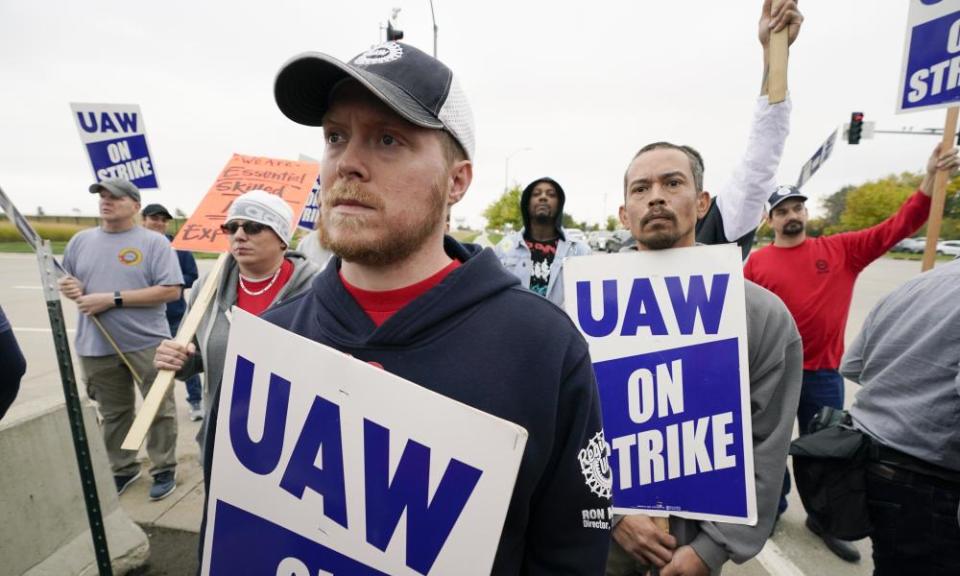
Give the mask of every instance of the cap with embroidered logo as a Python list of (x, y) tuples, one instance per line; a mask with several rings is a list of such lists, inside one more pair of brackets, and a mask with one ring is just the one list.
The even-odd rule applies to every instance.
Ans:
[(276, 77), (274, 91), (276, 101), (281, 111), (289, 118), (298, 123), (311, 126), (321, 126), (330, 103), (330, 96), (342, 80), (352, 78), (401, 116), (417, 126), (445, 130), (460, 144), (469, 159), (473, 159), (475, 147), (474, 125), (471, 109), (455, 75), (445, 64), (412, 46), (396, 42), (388, 42), (374, 47), (345, 63), (329, 55), (317, 52), (307, 52), (294, 57), (284, 64)]
[(794, 198), (805, 201), (809, 198), (799, 190), (796, 186), (788, 185), (782, 185), (784, 186), (779, 186), (769, 198), (767, 211), (770, 212), (779, 204), (789, 199)]

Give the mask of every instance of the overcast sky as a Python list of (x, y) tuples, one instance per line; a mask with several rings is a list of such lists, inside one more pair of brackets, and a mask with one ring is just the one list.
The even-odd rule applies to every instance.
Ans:
[[(0, 1), (0, 185), (24, 213), (96, 213), (96, 202), (85, 190), (94, 177), (69, 107), (70, 102), (140, 104), (161, 189), (144, 192), (144, 203), (158, 201), (191, 213), (233, 152), (294, 159), (300, 154), (322, 156), (322, 130), (295, 125), (280, 113), (273, 101), (273, 79), (283, 61), (307, 50), (323, 51), (345, 60), (377, 43), (391, 7), (399, 6), (405, 41), (429, 52), (433, 47), (429, 0), (222, 2)], [(507, 156), (511, 185), (549, 174), (567, 190), (567, 211), (579, 220), (598, 222), (615, 213), (621, 200), (623, 171), (632, 154), (643, 144), (664, 139), (695, 146), (705, 157), (707, 190), (718, 190), (742, 152), (761, 76), (761, 52), (756, 33), (761, 1), (651, 0), (624, 2), (436, 1), (440, 57), (458, 74), (475, 113), (478, 141), (473, 186), (452, 215), (479, 225), (481, 211), (503, 191)], [(791, 132), (779, 173), (782, 182), (794, 183), (801, 167), (830, 133), (856, 109), (883, 129), (943, 127), (944, 110), (894, 115), (905, 33), (907, 2), (890, 0), (801, 1), (806, 22), (791, 52), (789, 79), (794, 108)], [(824, 197), (840, 188), (896, 172), (921, 170), (938, 138), (930, 136), (879, 135), (854, 147), (839, 140), (832, 157), (804, 188), (812, 197)]]

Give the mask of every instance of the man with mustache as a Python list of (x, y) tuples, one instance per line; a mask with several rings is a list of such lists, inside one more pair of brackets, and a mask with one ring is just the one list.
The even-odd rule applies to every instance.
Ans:
[(609, 543), (609, 496), (612, 480), (606, 459), (609, 449), (603, 440), (597, 388), (586, 343), (563, 311), (522, 287), (489, 250), (462, 245), (444, 233), (447, 210), (464, 196), (473, 178), (474, 126), (470, 107), (454, 73), (444, 64), (408, 44), (390, 42), (375, 47), (346, 62), (321, 53), (305, 53), (287, 61), (276, 78), (275, 97), (280, 110), (296, 123), (323, 128), (321, 242), (336, 255), (305, 294), (273, 309), (263, 317), (282, 327), (370, 363), (445, 396), (525, 427), (529, 435), (491, 573), (501, 575), (599, 574), (603, 569)]
[[(797, 39), (803, 20), (795, 0), (787, 0), (774, 7), (771, 0), (765, 0), (759, 24), (758, 38), (762, 46), (765, 65), (760, 97), (756, 101), (746, 149), (740, 161), (696, 223), (696, 240), (704, 244), (738, 243), (745, 260), (752, 247), (755, 231), (762, 216), (766, 197), (773, 186), (789, 129), (789, 120), (792, 104), (790, 100), (775, 104), (770, 103), (767, 94), (767, 66), (771, 33), (786, 29), (790, 46)], [(564, 298), (562, 266), (565, 257), (591, 254), (589, 245), (568, 241), (561, 227), (565, 194), (559, 183), (549, 178), (541, 178), (530, 183), (523, 191), (520, 204), (524, 225), (522, 230), (506, 237), (496, 248), (496, 253), (505, 267), (520, 279), (523, 285), (562, 306)]]
[(563, 305), (564, 295), (562, 276), (562, 264), (565, 257), (587, 255), (592, 252), (586, 243), (568, 239), (562, 226), (565, 194), (559, 183), (547, 176), (534, 181), (527, 185), (521, 194), (520, 207), (524, 225), (522, 229), (506, 237), (496, 248), (496, 252), (505, 268), (518, 277), (524, 287), (547, 298), (559, 306)]
[[(689, 520), (671, 517), (669, 533), (662, 531), (643, 513), (616, 518), (606, 575), (611, 576), (631, 576), (645, 573), (652, 566), (659, 567), (661, 576), (717, 574), (728, 560), (742, 563), (759, 553), (772, 530), (792, 427), (792, 417), (798, 402), (802, 353), (800, 339), (795, 325), (783, 303), (767, 290), (747, 281), (745, 287), (754, 470), (756, 481), (757, 523), (753, 526)], [(696, 249), (696, 223), (710, 207), (710, 195), (703, 190), (703, 160), (692, 147), (657, 141), (642, 148), (631, 161), (624, 176), (624, 205), (620, 207), (620, 220), (638, 243), (623, 250), (663, 250), (673, 248)]]
[[(844, 382), (838, 370), (844, 350), (844, 333), (855, 282), (860, 272), (901, 240), (917, 231), (925, 222), (929, 213), (934, 179), (937, 170), (956, 170), (958, 163), (956, 147), (942, 154), (939, 143), (928, 160), (925, 176), (918, 190), (908, 198), (896, 213), (879, 224), (863, 230), (808, 239), (805, 229), (808, 214), (805, 204), (807, 196), (794, 186), (781, 186), (770, 196), (767, 220), (775, 235), (774, 243), (751, 254), (744, 270), (745, 277), (780, 296), (793, 316), (803, 340), (803, 383), (797, 415), (800, 433), (804, 434), (811, 419), (824, 405), (842, 409), (844, 401)], [(853, 562), (859, 560), (860, 554), (852, 545), (828, 535), (808, 516), (807, 527), (821, 537), (828, 548), (842, 559)], [(786, 509), (785, 495), (789, 492), (789, 475), (785, 475), (780, 512)]]

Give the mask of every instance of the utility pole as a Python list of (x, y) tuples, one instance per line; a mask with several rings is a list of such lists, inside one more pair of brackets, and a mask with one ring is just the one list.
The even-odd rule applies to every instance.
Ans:
[(435, 15), (434, 6), (433, 0), (430, 0), (430, 4), (431, 14), (433, 25), (433, 54), (434, 58), (437, 58), (437, 47), (438, 27)]
[(504, 192), (507, 192), (509, 189), (509, 167), (510, 159), (514, 156), (522, 152), (529, 151), (533, 148), (526, 147), (515, 150), (506, 156), (505, 163), (505, 171), (504, 188)]

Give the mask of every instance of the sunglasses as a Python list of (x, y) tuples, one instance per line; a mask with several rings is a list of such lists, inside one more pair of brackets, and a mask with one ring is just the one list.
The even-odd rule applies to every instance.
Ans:
[(232, 221), (225, 224), (221, 225), (221, 231), (227, 234), (232, 235), (236, 233), (238, 229), (242, 228), (246, 235), (255, 235), (270, 227), (264, 224), (256, 222), (248, 221), (241, 223), (237, 221)]

